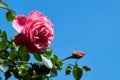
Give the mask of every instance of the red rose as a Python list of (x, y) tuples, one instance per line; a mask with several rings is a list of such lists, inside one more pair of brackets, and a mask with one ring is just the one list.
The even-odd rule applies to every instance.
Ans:
[(19, 34), (15, 37), (14, 41), (16, 45), (21, 46), (25, 46), (28, 51), (34, 53), (40, 50), (43, 50), (48, 48), (52, 41), (54, 36), (54, 32), (53, 25), (47, 17), (46, 17), (41, 13), (37, 11), (32, 11), (29, 15), (28, 17), (23, 16), (25, 15), (20, 15), (16, 16), (16, 17), (13, 21), (13, 26), (17, 31)]

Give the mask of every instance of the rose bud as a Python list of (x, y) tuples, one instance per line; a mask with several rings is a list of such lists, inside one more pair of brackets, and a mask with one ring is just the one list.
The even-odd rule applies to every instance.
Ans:
[(71, 57), (72, 58), (80, 59), (81, 58), (85, 55), (85, 53), (81, 51), (77, 51), (73, 52), (73, 53)]
[(72, 52), (74, 53), (70, 56), (61, 60), (62, 61), (70, 59), (78, 59), (82, 58), (85, 54), (84, 52), (80, 51), (74, 51), (76, 52)]

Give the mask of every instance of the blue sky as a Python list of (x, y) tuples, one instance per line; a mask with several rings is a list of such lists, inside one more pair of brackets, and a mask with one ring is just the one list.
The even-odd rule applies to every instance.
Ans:
[[(120, 1), (118, 0), (3, 0), (7, 3), (8, 3), (9, 7), (16, 11), (17, 14), (23, 14), (27, 16), (30, 11), (34, 10), (38, 10), (42, 12), (47, 16), (50, 18), (54, 25), (55, 31), (55, 37), (51, 47), (56, 54), (61, 58), (63, 58), (70, 55), (73, 51), (74, 50), (81, 50), (85, 52), (86, 53), (85, 57), (80, 60), (79, 61), (79, 65), (86, 65), (90, 66), (92, 70), (87, 73), (85, 71), (81, 80), (118, 80), (120, 79), (119, 75), (120, 69), (120, 62), (119, 64), (120, 57), (119, 59), (120, 53), (120, 5)], [(11, 22), (7, 22), (5, 18), (5, 10), (0, 9), (0, 29), (7, 31), (9, 37), (13, 37), (14, 30), (12, 27)], [(63, 71), (61, 71), (56, 78), (53, 78), (53, 80), (62, 80), (60, 79), (67, 80), (74, 80), (72, 76), (65, 76)], [(68, 63), (72, 62), (72, 60), (67, 60)], [(0, 72), (2, 76), (4, 75)], [(72, 48), (73, 50), (70, 49)]]

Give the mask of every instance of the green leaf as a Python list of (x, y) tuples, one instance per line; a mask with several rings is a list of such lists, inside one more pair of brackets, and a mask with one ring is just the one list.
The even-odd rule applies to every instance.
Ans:
[(53, 56), (57, 61), (58, 59), (57, 55), (53, 54)]
[(57, 70), (56, 69), (52, 69), (50, 72), (48, 77), (52, 77), (57, 76)]
[(39, 61), (41, 61), (41, 57), (39, 53), (35, 53), (34, 55), (33, 53), (34, 58)]
[(0, 51), (3, 50), (5, 50), (7, 46), (7, 35), (5, 31), (4, 31), (1, 36), (0, 41)]
[(3, 65), (4, 67), (8, 67), (9, 64), (8, 61), (4, 61)]
[(7, 59), (9, 55), (9, 54), (7, 50), (4, 50), (4, 58)]
[(44, 53), (47, 55), (45, 56), (49, 56), (48, 57), (52, 55), (52, 49), (49, 48), (44, 51)]
[(2, 8), (8, 10), (8, 12), (6, 14), (6, 18), (8, 21), (12, 21), (15, 17), (15, 12), (11, 9), (10, 9), (6, 3), (1, 1), (0, 2), (0, 8)]
[(67, 66), (65, 70), (66, 75), (70, 75), (71, 71), (72, 67), (71, 69), (71, 66)]
[(33, 64), (32, 65), (32, 70), (35, 71), (36, 74), (42, 76), (46, 76), (44, 75), (50, 74), (48, 73), (52, 70), (43, 65)]
[(6, 42), (7, 42), (7, 35), (5, 31), (4, 31), (2, 35), (3, 40)]
[(80, 80), (82, 76), (83, 70), (82, 72), (82, 68), (77, 65), (75, 65), (72, 71), (73, 76), (75, 79), (76, 80)]
[(7, 10), (11, 10), (6, 3), (5, 3), (1, 1), (0, 2), (0, 8), (6, 9)]
[(5, 80), (9, 80), (7, 79), (11, 77), (11, 74), (9, 70), (5, 72)]
[(17, 51), (11, 51), (10, 50), (9, 55), (12, 60), (17, 60), (18, 59), (18, 55)]
[(30, 56), (27, 51), (25, 47), (20, 47), (18, 51), (18, 55), (21, 61), (28, 61), (30, 57)]
[(0, 58), (0, 64), (4, 63), (3, 62), (2, 58), (1, 60)]
[(6, 19), (9, 21), (13, 21), (13, 19), (14, 19), (16, 14), (15, 13), (14, 11), (10, 10), (6, 13)]
[(61, 70), (62, 69), (62, 65), (63, 65), (62, 61), (59, 60), (57, 56), (58, 55), (53, 54), (53, 58), (51, 58), (51, 60), (53, 64), (57, 70)]
[(18, 74), (18, 70), (17, 69), (14, 69), (13, 68), (12, 73), (16, 79), (17, 78), (19, 80), (21, 80), (21, 76)]
[(2, 80), (1, 76), (0, 79), (1, 80)]
[(0, 30), (0, 38), (2, 35), (2, 30)]
[(18, 74), (23, 77), (26, 75), (29, 75), (29, 69), (28, 65), (24, 64), (20, 66)]
[(0, 44), (0, 51), (2, 51), (4, 47), (3, 41), (1, 41)]
[(86, 72), (91, 71), (91, 68), (87, 66), (83, 66), (83, 68)]
[(45, 80), (46, 78), (46, 76), (42, 76), (36, 75), (34, 74), (31, 78), (31, 80)]
[[(4, 51), (3, 50), (0, 51), (0, 58), (2, 58), (3, 59), (5, 57)], [(1, 49), (1, 46), (0, 46), (0, 49)], [(0, 44), (1, 45), (1, 44)]]

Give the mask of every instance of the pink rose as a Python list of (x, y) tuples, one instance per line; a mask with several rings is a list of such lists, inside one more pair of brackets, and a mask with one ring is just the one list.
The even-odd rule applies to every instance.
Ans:
[(41, 12), (36, 11), (32, 11), (29, 15), (28, 17), (23, 16), (25, 15), (20, 15), (16, 16), (15, 20), (14, 18), (12, 25), (13, 23), (13, 26), (19, 34), (15, 37), (14, 41), (16, 45), (21, 46), (25, 46), (28, 51), (32, 53), (38, 52), (39, 50), (43, 50), (48, 48), (52, 41), (54, 37), (54, 30), (53, 25), (48, 18), (44, 16)]

